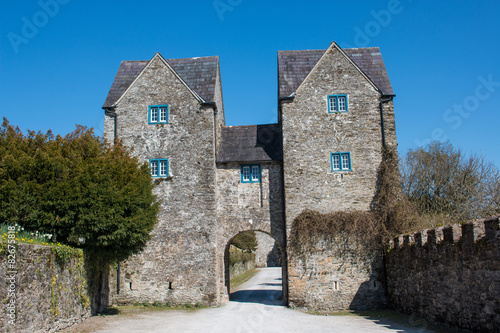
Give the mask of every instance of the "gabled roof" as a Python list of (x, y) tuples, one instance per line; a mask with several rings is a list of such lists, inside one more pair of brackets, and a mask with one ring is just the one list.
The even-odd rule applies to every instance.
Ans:
[[(193, 58), (177, 59), (166, 59), (167, 63), (171, 66), (187, 85), (201, 97), (206, 102), (213, 102), (219, 59), (218, 55), (210, 57)], [(150, 61), (122, 61), (109, 92), (103, 107), (104, 108), (113, 106), (147, 65)]]
[[(278, 75), (279, 97), (287, 97), (293, 94), (311, 71), (327, 50), (303, 50), (301, 51), (278, 51)], [(378, 47), (363, 48), (342, 49), (345, 53), (364, 73), (379, 89), (385, 95), (393, 95), (392, 85), (391, 85), (382, 56)]]
[(111, 87), (103, 107), (110, 107), (118, 100), (144, 68), (150, 61), (122, 61), (119, 68)]
[(266, 125), (239, 126), (223, 127), (221, 131), (221, 139), (217, 158), (217, 162), (223, 163), (228, 162), (250, 162), (273, 161), (282, 161), (282, 140), (281, 129), (278, 124), (268, 124)]

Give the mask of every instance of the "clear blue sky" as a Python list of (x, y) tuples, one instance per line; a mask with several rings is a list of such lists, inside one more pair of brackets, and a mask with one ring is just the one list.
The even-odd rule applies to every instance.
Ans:
[(227, 125), (240, 125), (276, 122), (277, 86), (277, 50), (326, 49), (333, 40), (343, 47), (380, 46), (395, 93), (396, 119), (399, 150), (403, 154), (410, 148), (415, 148), (430, 139), (447, 139), (467, 152), (481, 153), (500, 167), (500, 0), (471, 1), (460, 0), (452, 1), (409, 0), (317, 1), (208, 0), (192, 1), (122, 0), (118, 1), (43, 0), (39, 1), (0, 1), (0, 114), (22, 129), (43, 130), (51, 129), (57, 134), (67, 134), (78, 124), (94, 127), (99, 135), (103, 129), (103, 112), (101, 108), (121, 60), (149, 60), (157, 51), (167, 58), (175, 58), (220, 55)]

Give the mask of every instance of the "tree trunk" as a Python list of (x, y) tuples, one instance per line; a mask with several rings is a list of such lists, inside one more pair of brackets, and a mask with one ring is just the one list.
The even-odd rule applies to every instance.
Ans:
[(96, 315), (102, 313), (107, 309), (109, 302), (109, 261), (98, 254), (89, 251), (85, 253), (85, 266), (87, 274), (87, 283), (92, 315)]

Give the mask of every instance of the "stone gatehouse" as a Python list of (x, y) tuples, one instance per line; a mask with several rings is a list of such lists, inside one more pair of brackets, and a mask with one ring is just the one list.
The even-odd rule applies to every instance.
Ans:
[[(105, 137), (111, 142), (119, 136), (138, 158), (150, 164), (156, 194), (161, 203), (157, 225), (146, 248), (119, 265), (119, 297), (126, 302), (197, 303), (219, 305), (225, 301), (228, 284), (227, 252), (232, 239), (242, 231), (259, 231), (272, 236), (281, 252), (285, 304), (297, 288), (289, 278), (286, 245), (292, 222), (297, 215), (306, 208), (324, 212), (349, 209), (368, 210), (376, 190), (377, 170), (382, 158), (381, 148), (386, 145), (396, 146), (393, 92), (379, 48), (341, 49), (334, 41), (327, 50), (278, 51), (278, 123), (252, 126), (226, 126), (218, 56), (183, 59), (165, 59), (158, 52), (150, 61), (122, 61), (103, 107), (105, 111)], [(366, 283), (364, 275), (353, 277), (354, 285)], [(328, 290), (322, 296), (327, 302)]]

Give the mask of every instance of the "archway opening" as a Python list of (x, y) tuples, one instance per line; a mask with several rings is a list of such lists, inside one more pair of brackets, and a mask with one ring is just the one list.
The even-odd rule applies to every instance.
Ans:
[(225, 276), (225, 284), (228, 295), (230, 301), (245, 303), (260, 303), (270, 305), (285, 305), (284, 299), (286, 284), (286, 266), (284, 261), (286, 257), (280, 245), (272, 236), (265, 232), (259, 231), (245, 231), (239, 233), (229, 240), (226, 247), (224, 256)]

